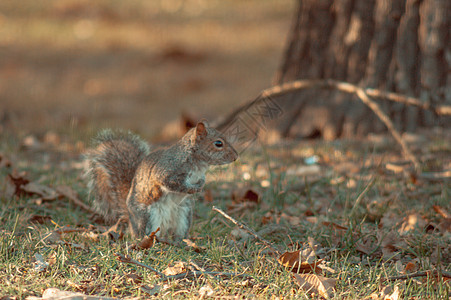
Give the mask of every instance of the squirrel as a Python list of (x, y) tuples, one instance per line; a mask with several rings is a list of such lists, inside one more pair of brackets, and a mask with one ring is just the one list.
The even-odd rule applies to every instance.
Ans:
[(93, 199), (94, 209), (109, 223), (122, 220), (128, 220), (133, 237), (139, 238), (150, 234), (160, 228), (156, 235), (160, 238), (179, 241), (187, 237), (192, 221), (192, 214), (194, 201), (192, 195), (202, 190), (205, 183), (205, 173), (210, 165), (219, 165), (231, 163), (238, 158), (237, 152), (221, 133), (208, 125), (207, 121), (202, 120), (187, 132), (183, 137), (170, 147), (164, 148), (151, 149), (147, 143), (137, 136), (129, 132), (114, 132), (108, 129), (101, 131), (95, 140), (94, 147), (85, 154), (88, 168), (86, 174), (89, 180), (88, 187)]

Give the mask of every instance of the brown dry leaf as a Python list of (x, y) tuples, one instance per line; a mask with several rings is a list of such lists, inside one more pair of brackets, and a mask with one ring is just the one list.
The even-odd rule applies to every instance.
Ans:
[(328, 227), (331, 227), (338, 230), (346, 230), (344, 231), (348, 230), (348, 227), (343, 226), (333, 222), (323, 221), (322, 224)]
[[(154, 246), (154, 245), (157, 240), (156, 235), (156, 233), (160, 231), (160, 227), (159, 226), (156, 230), (147, 236), (146, 236), (137, 244), (132, 244), (130, 247), (130, 249), (135, 250), (139, 250), (148, 249)], [(110, 233), (111, 227), (108, 231), (101, 235), (104, 235)], [(114, 227), (113, 225), (112, 229)]]
[(327, 299), (331, 298), (333, 295), (333, 291), (336, 284), (336, 279), (332, 279), (324, 277), (319, 275), (313, 274), (293, 274), (294, 277), (299, 286), (305, 291), (309, 293), (319, 294), (321, 296)]
[(316, 260), (316, 257), (313, 257), (314, 261), (311, 260), (312, 256), (308, 257), (303, 256), (300, 250), (292, 252), (285, 252), (278, 258), (278, 262), (283, 266), (291, 269), (292, 272), (297, 273), (322, 273), (322, 268), (317, 265), (322, 264), (322, 260)]
[(446, 209), (442, 208), (442, 207), (437, 205), (433, 205), (433, 207), (434, 211), (444, 218), (446, 219), (450, 219), (451, 217), (451, 216), (447, 211)]
[(385, 260), (389, 259), (394, 258), (401, 249), (407, 248), (407, 243), (394, 231), (393, 230), (387, 233), (385, 233), (380, 230), (377, 233), (378, 242), (380, 243), (382, 249), (383, 257)]
[(427, 223), (418, 213), (413, 213), (411, 214), (410, 214), (404, 218), (398, 231), (401, 235), (405, 235), (409, 232), (416, 229), (421, 229), (425, 227), (426, 227)]
[(198, 253), (201, 253), (205, 251), (207, 249), (204, 247), (198, 246), (198, 245), (189, 239), (183, 239), (183, 242), (185, 242), (187, 246), (187, 248), (191, 249)]
[(258, 193), (255, 191), (251, 189), (242, 190), (241, 189), (234, 191), (232, 194), (232, 198), (233, 202), (237, 203), (244, 202), (250, 202), (257, 203), (260, 201), (260, 197)]
[(56, 192), (60, 194), (59, 195), (67, 198), (76, 205), (89, 212), (94, 212), (92, 208), (84, 203), (79, 199), (78, 195), (71, 187), (67, 186), (60, 186), (56, 188)]
[(141, 241), (137, 246), (140, 249), (147, 249), (151, 248), (155, 244), (156, 238), (156, 233), (159, 232), (160, 228), (159, 226), (156, 230), (149, 235), (144, 237)]
[(162, 271), (163, 274), (167, 276), (176, 275), (184, 273), (186, 273), (187, 270), (185, 266), (185, 263), (181, 261), (178, 262), (177, 262), (172, 266), (171, 266)]
[(365, 254), (368, 255), (375, 252), (376, 248), (378, 247), (374, 242), (372, 239), (366, 239), (356, 242), (355, 247), (356, 250)]
[(155, 243), (156, 239), (155, 235), (150, 234), (152, 235), (146, 236), (136, 245), (137, 250), (138, 249), (147, 249), (152, 248)]
[(21, 173), (23, 174), (14, 175), (12, 174), (8, 174), (6, 181), (6, 191), (5, 193), (6, 197), (11, 198), (14, 196), (21, 196), (25, 193), (23, 189), (23, 185), (24, 186), (30, 182), (29, 180), (25, 178), (25, 174)]
[(51, 217), (50, 216), (38, 215), (32, 215), (28, 220), (28, 222), (33, 223), (43, 224), (48, 222), (51, 221)]
[(405, 267), (401, 273), (405, 274), (412, 273), (413, 273), (419, 270), (419, 264), (418, 266), (417, 261), (410, 261), (412, 262), (408, 262)]
[(49, 199), (56, 199), (57, 197), (57, 193), (51, 188), (47, 186), (43, 185), (33, 182), (29, 182), (22, 187), (23, 191), (28, 195), (37, 195), (44, 198)]

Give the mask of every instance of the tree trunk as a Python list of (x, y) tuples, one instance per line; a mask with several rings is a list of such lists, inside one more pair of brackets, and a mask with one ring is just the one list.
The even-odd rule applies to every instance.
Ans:
[[(451, 51), (450, 34), (451, 0), (299, 0), (298, 9), (294, 18), (283, 61), (275, 77), (275, 85), (297, 79), (332, 79), (349, 82), (364, 87), (376, 88), (419, 98), (423, 101), (435, 104), (451, 104)], [(286, 115), (279, 129), (284, 135), (307, 135), (311, 132), (319, 130), (325, 138), (332, 138), (380, 131), (385, 129), (381, 122), (361, 103), (348, 101), (351, 96), (335, 91), (316, 90), (298, 92), (295, 97), (288, 95), (277, 101)], [(451, 117), (437, 117), (430, 112), (396, 103), (383, 102), (379, 104), (393, 120), (397, 129), (413, 131), (420, 126), (451, 126)]]

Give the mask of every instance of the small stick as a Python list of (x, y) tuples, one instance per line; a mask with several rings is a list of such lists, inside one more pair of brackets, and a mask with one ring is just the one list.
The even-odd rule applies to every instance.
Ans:
[(420, 164), (418, 160), (415, 156), (409, 149), (406, 143), (402, 139), (401, 135), (399, 133), (395, 128), (392, 122), (388, 116), (382, 111), (377, 103), (371, 100), (367, 93), (361, 88), (356, 87), (356, 93), (363, 103), (367, 105), (379, 118), (383, 122), (390, 132), (394, 138), (400, 145), (402, 149), (407, 157), (413, 164), (415, 168), (419, 173), (420, 169)]
[(127, 256), (121, 255), (123, 254), (116, 253), (116, 255), (119, 261), (126, 263), (132, 264), (148, 269), (152, 271), (164, 279), (167, 277), (167, 276), (155, 269), (154, 268), (144, 264), (131, 258)]
[(152, 267), (151, 267), (122, 254), (117, 253), (115, 254), (120, 262), (122, 262), (136, 265), (150, 270), (161, 277), (160, 280), (165, 281), (172, 279), (176, 279), (175, 280), (183, 278), (196, 277), (203, 275), (215, 276), (219, 276), (236, 277), (253, 278), (249, 275), (245, 274), (219, 272), (199, 271), (195, 271), (187, 272), (175, 275), (167, 276)]
[(422, 271), (410, 274), (403, 275), (397, 276), (388, 277), (383, 280), (387, 280), (389, 281), (398, 280), (403, 280), (412, 278), (417, 277), (421, 277), (430, 275), (435, 276), (433, 275), (437, 276), (440, 274), (445, 277), (450, 278), (451, 278), (451, 273), (449, 272), (443, 271), (439, 272), (438, 270), (430, 270), (428, 271)]
[(359, 195), (355, 201), (354, 205), (350, 213), (350, 216), (353, 216), (354, 212), (356, 208), (359, 204), (361, 200), (362, 200), (364, 196), (369, 190), (373, 185), (375, 181), (375, 177), (374, 176), (365, 188)]
[(256, 99), (239, 107), (219, 123), (215, 126), (220, 129), (224, 129), (229, 124), (242, 112), (247, 110), (253, 105), (267, 98), (274, 97), (305, 89), (332, 89), (351, 94), (356, 94), (361, 101), (370, 108), (385, 125), (394, 138), (399, 143), (407, 158), (412, 161), (418, 173), (419, 172), (420, 164), (418, 160), (408, 148), (406, 144), (402, 139), (400, 134), (395, 129), (393, 124), (388, 116), (382, 111), (377, 103), (370, 99), (370, 96), (386, 99), (391, 101), (398, 102), (408, 105), (413, 105), (426, 110), (432, 110), (438, 115), (451, 115), (451, 106), (444, 105), (442, 106), (433, 106), (429, 103), (425, 103), (416, 98), (410, 97), (395, 93), (382, 91), (377, 89), (363, 88), (353, 84), (329, 79), (325, 80), (314, 79), (310, 80), (296, 80), (271, 87), (262, 91)]
[(198, 277), (202, 275), (207, 275), (211, 277), (215, 278), (215, 276), (230, 277), (251, 278), (253, 278), (249, 275), (245, 274), (230, 273), (224, 272), (196, 271), (190, 270), (190, 272), (187, 272), (175, 275), (167, 276), (161, 279), (162, 281), (166, 281), (170, 279), (177, 279), (193, 277)]
[(268, 241), (261, 237), (252, 229), (248, 227), (248, 226), (237, 221), (220, 209), (214, 206), (213, 206), (212, 210), (219, 212), (222, 215), (240, 228), (243, 229), (247, 231), (257, 239), (263, 242), (265, 245), (279, 256), (280, 256), (280, 252), (272, 246), (272, 244)]

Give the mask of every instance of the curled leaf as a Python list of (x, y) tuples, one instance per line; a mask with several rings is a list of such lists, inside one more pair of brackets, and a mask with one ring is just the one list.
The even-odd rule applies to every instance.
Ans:
[(303, 257), (300, 250), (292, 252), (286, 252), (281, 255), (278, 260), (279, 263), (284, 266), (291, 269), (292, 272), (297, 273), (322, 273), (322, 268), (318, 266), (323, 261), (321, 260), (310, 261), (312, 260), (305, 257)]
[(333, 290), (336, 284), (336, 280), (334, 279), (324, 277), (319, 275), (313, 274), (293, 274), (297, 284), (305, 291), (309, 293), (319, 294), (321, 296), (327, 299), (331, 298), (333, 295)]

